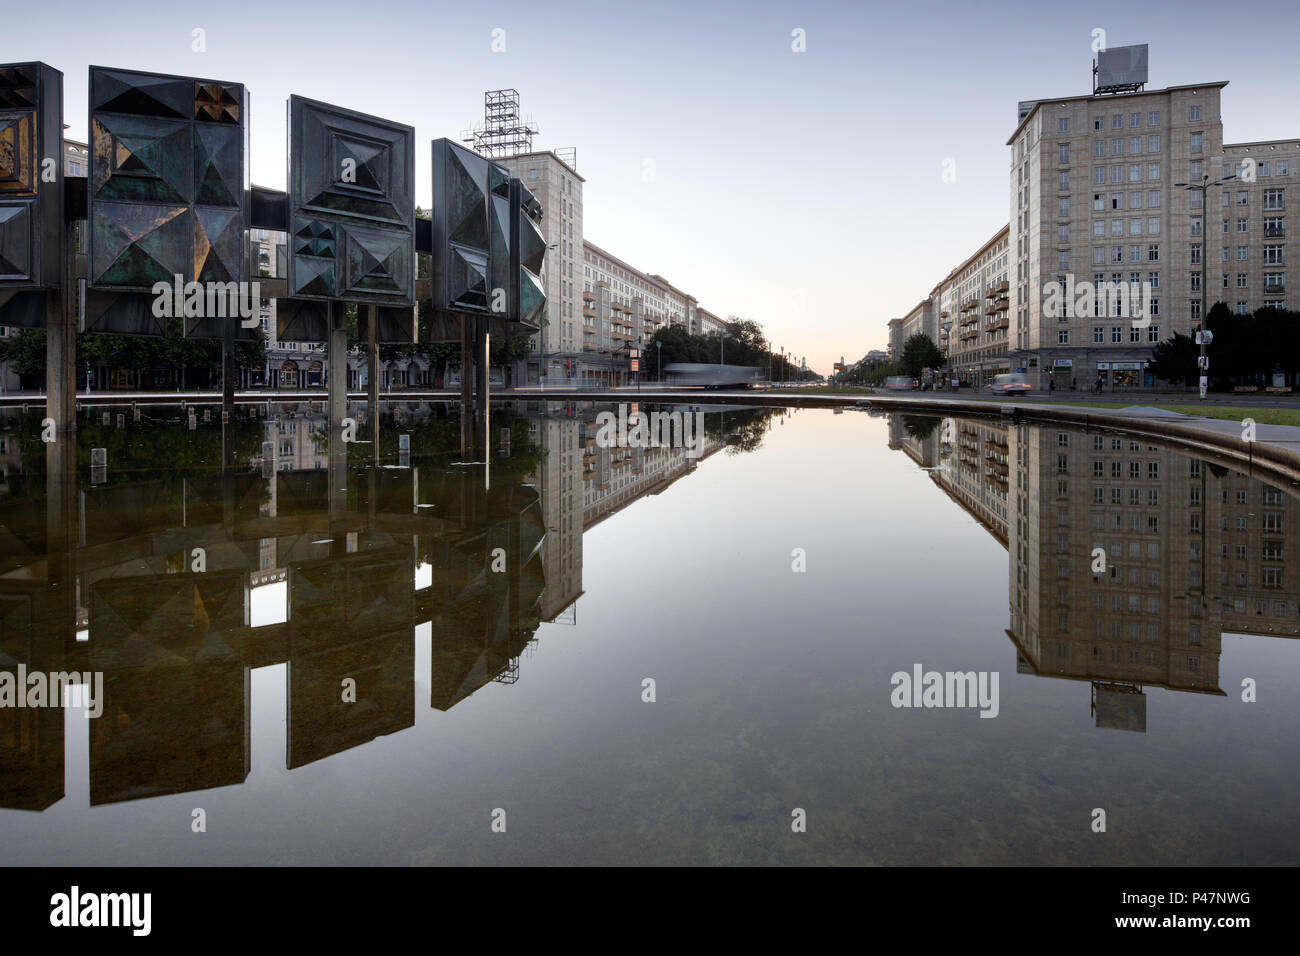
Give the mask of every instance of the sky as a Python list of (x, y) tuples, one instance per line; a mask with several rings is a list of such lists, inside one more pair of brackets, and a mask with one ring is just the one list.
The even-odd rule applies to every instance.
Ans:
[(1018, 101), (1089, 93), (1095, 29), (1109, 45), (1150, 44), (1150, 89), (1226, 79), (1223, 108), (1226, 142), (1300, 137), (1300, 56), (1300, 3), (1265, 0), (1248, 6), (1200, 2), (1096, 3), (1064, 9), (1054, 3), (932, 2), (865, 4), (815, 2), (498, 3), (327, 0), (63, 3), (26, 6), (0, 33), (0, 62), (43, 60), (64, 72), (67, 136), (85, 141), (89, 64), (241, 82), (250, 90), (251, 175), (255, 184), (284, 189), (287, 98), (294, 93), (410, 124), (417, 130), (417, 203), (431, 203), (430, 141), (481, 124), (484, 90), (514, 87), (538, 130), (534, 149), (574, 147), (584, 185), (585, 238), (644, 271), (661, 274), (713, 312), (759, 321), (773, 343), (824, 373), (843, 355), (851, 362), (887, 344), (887, 320), (904, 314), (1009, 219), (1008, 148)]

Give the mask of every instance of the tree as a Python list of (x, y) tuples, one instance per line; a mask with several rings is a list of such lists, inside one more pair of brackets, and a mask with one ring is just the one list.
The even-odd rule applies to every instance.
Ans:
[(903, 415), (901, 421), (904, 431), (912, 438), (918, 440), (924, 440), (930, 437), (940, 424), (940, 420), (938, 416)]
[(1198, 376), (1197, 359), (1199, 355), (1199, 347), (1191, 337), (1175, 332), (1172, 337), (1157, 344), (1153, 349), (1153, 356), (1149, 368), (1154, 375), (1167, 382), (1181, 384), (1189, 386), (1195, 384)]
[(46, 360), (46, 332), (42, 329), (22, 329), (4, 339), (0, 339), (0, 363), (9, 363), (14, 373), (23, 376), (39, 375), (44, 373)]
[(923, 368), (938, 368), (943, 366), (945, 360), (942, 352), (927, 334), (919, 332), (906, 339), (900, 362), (904, 374), (909, 375), (914, 378), (919, 376)]

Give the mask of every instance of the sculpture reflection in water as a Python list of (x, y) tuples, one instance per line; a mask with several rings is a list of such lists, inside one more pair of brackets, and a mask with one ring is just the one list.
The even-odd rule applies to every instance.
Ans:
[[(415, 627), (427, 623), (432, 633), (428, 707), (446, 711), (489, 683), (518, 681), (521, 657), (544, 621), (565, 621), (581, 591), (582, 529), (697, 468), (684, 449), (596, 448), (596, 407), (548, 404), (527, 415), (495, 410), (490, 433), (471, 436), (474, 462), (464, 463), (462, 419), (446, 406), (390, 403), (378, 432), (380, 444), (345, 442), (310, 403), (244, 408), (228, 424), (191, 425), (187, 413), (172, 411), (137, 422), (87, 412), (80, 431), (43, 445), (37, 416), (0, 416), (0, 670), (103, 673), (103, 712), (90, 725), (90, 804), (97, 805), (242, 783), (250, 771), (251, 670), (287, 664), (287, 767), (298, 768), (415, 724)], [(0, 807), (43, 810), (64, 797), (64, 711), (50, 708), (0, 708)], [(723, 447), (756, 448), (770, 411), (714, 411), (706, 420), (706, 456)], [(359, 436), (376, 434), (358, 406)], [(92, 467), (92, 449), (103, 449), (108, 465)]]
[(890, 414), (890, 447), (903, 451), (928, 472), (935, 484), (1000, 542), (1009, 555), (1009, 636), (1015, 648), (1019, 673), (1089, 682), (1096, 726), (1145, 732), (1147, 687), (1224, 696), (1218, 676), (1223, 633), (1300, 637), (1300, 569), (1283, 559), (1284, 543), (1300, 541), (1300, 505), (1293, 485), (1245, 473), (1232, 464), (1191, 457), (1169, 445), (1101, 429), (1083, 430), (1040, 425)]

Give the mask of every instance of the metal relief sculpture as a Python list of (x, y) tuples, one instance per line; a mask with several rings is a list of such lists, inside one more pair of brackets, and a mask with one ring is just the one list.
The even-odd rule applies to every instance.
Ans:
[(509, 218), (509, 174), (506, 169), (449, 140), (440, 139), (433, 142), (433, 308), (438, 311), (487, 314), (495, 311), (505, 315), (509, 309), (502, 296), (508, 296)]
[(503, 167), (445, 138), (433, 142), (434, 206), (432, 232), (432, 275), (433, 309), (441, 315), (480, 314), (526, 328), (516, 329), (493, 322), (494, 328), (512, 335), (539, 329), (546, 302), (540, 275), (547, 246), (539, 227), (543, 210), (533, 194)]
[(63, 218), (62, 74), (42, 62), (0, 65), (0, 294), (12, 290), (54, 289), (61, 285), (60, 236)]
[(414, 297), (415, 232), (413, 191), (414, 169), (414, 128), (293, 95), (289, 103), (289, 216), (288, 293), (293, 298), (332, 299), (389, 306), (413, 306)]
[(513, 282), (511, 316), (514, 320), (532, 329), (540, 328), (546, 305), (546, 298), (541, 276), (546, 250), (546, 242), (539, 225), (542, 217), (542, 208), (532, 193), (517, 177), (512, 182), (512, 260), (511, 277)]
[(147, 292), (158, 281), (171, 282), (178, 274), (184, 282), (242, 282), (245, 278), (247, 211), (247, 92), (241, 84), (97, 67), (90, 67), (90, 283), (93, 288)]

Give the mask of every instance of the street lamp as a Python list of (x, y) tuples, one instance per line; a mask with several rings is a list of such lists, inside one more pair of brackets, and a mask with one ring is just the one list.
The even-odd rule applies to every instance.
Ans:
[(1207, 318), (1208, 260), (1208, 206), (1207, 199), (1208, 189), (1222, 185), (1226, 182), (1238, 178), (1234, 173), (1212, 182), (1208, 175), (1203, 175), (1201, 183), (1175, 183), (1173, 187), (1199, 192), (1201, 196), (1202, 241), (1201, 278), (1201, 306), (1198, 333), (1200, 348), (1200, 359), (1198, 364), (1199, 398), (1204, 401), (1207, 397), (1208, 368), (1207, 345), (1205, 327)]
[(662, 371), (661, 352), (662, 344), (661, 340), (656, 342), (657, 354), (657, 375), (659, 386), (662, 387)]

